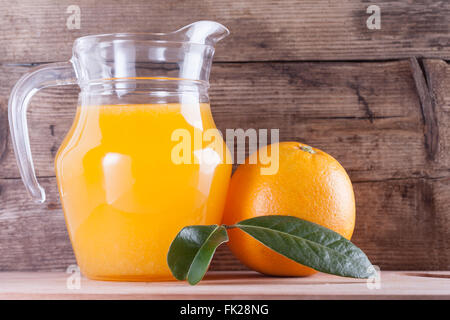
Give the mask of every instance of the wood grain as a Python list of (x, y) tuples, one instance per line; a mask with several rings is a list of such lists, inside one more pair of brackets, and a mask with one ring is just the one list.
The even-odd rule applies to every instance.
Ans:
[[(224, 300), (244, 299), (255, 300), (288, 299), (300, 300), (305, 299), (371, 299), (450, 299), (449, 283), (450, 279), (450, 272), (446, 271), (434, 272), (419, 271), (409, 272), (402, 271), (392, 272), (385, 271), (380, 274), (380, 288), (369, 287), (366, 280), (345, 278), (323, 274), (319, 274), (305, 278), (285, 278), (265, 277), (253, 272), (210, 272), (203, 281), (194, 287), (190, 286), (185, 282), (129, 283), (93, 281), (85, 278), (80, 278), (80, 289), (68, 289), (67, 282), (70, 275), (63, 273), (0, 273), (0, 299), (148, 299), (158, 299), (167, 300), (172, 299), (195, 300), (211, 299)], [(167, 310), (167, 315), (175, 319), (179, 309)]]
[[(378, 265), (383, 270), (395, 270), (401, 267), (406, 270), (422, 269), (427, 270), (446, 270), (450, 264), (450, 257), (448, 205), (450, 197), (450, 177), (435, 179), (426, 179), (422, 178), (412, 179), (354, 183), (355, 194), (357, 203), (357, 220), (355, 232), (352, 241), (365, 251), (373, 264)], [(45, 204), (37, 205), (29, 200), (21, 181), (16, 179), (0, 180), (0, 201), (2, 205), (0, 215), (0, 271), (27, 270), (43, 271), (54, 270), (64, 270), (75, 261), (67, 234), (63, 215), (56, 192), (56, 178), (45, 178), (40, 180), (48, 192), (49, 198)], [(226, 247), (222, 247), (217, 254), (211, 266), (212, 270), (244, 270), (245, 268), (234, 258)]]
[[(216, 64), (213, 69), (211, 95), (213, 114), (218, 127), (223, 131), (227, 128), (279, 128), (281, 140), (299, 140), (323, 149), (337, 158), (350, 173), (353, 181), (377, 180), (388, 178), (404, 178), (434, 175), (434, 167), (428, 168), (427, 150), (424, 145), (422, 112), (409, 62), (405, 60), (393, 62), (355, 63), (268, 63)], [(74, 87), (44, 89), (32, 99), (29, 114), (32, 150), (38, 176), (54, 176), (53, 158), (64, 136), (72, 122), (79, 89)], [(0, 70), (0, 103), (3, 135), (7, 136), (6, 117), (6, 103), (12, 84), (29, 68), (17, 66), (2, 66)], [(0, 178), (15, 178), (19, 176), (11, 145), (3, 140), (0, 171)]]
[(439, 137), (439, 130), (437, 126), (437, 118), (438, 116), (435, 109), (435, 104), (432, 98), (432, 93), (428, 86), (427, 81), (416, 58), (411, 58), (410, 60), (414, 78), (421, 105), (421, 110), (424, 123), (424, 141), (428, 159), (435, 160), (438, 149)]
[[(194, 1), (153, 0), (121, 1), (56, 0), (17, 0), (9, 1), (1, 0), (0, 5), (0, 63), (15, 63), (64, 61), (70, 58), (73, 40), (83, 35), (118, 32), (169, 32), (194, 21), (205, 19), (219, 21), (231, 29), (231, 36), (217, 47), (217, 61), (324, 60), (345, 60), (394, 59), (421, 56), (450, 59), (450, 17), (450, 2), (437, 0), (415, 1), (392, 1), (381, 0), (374, 3), (381, 8), (381, 30), (369, 30), (365, 23), (370, 15), (365, 12), (372, 3), (362, 0), (330, 1), (326, 0), (304, 1), (293, 0), (275, 1), (270, 0)], [(66, 29), (67, 7), (74, 4), (79, 5), (81, 10), (81, 30), (70, 30)]]
[(447, 62), (437, 59), (424, 59), (423, 64), (428, 88), (429, 88), (432, 112), (436, 115), (435, 128), (439, 137), (438, 142), (436, 145), (436, 156), (433, 162), (442, 164), (448, 168), (450, 165), (450, 153), (448, 148), (450, 147), (450, 68)]

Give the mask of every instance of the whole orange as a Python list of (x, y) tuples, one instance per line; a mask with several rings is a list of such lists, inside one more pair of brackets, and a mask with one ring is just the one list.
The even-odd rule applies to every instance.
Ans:
[[(231, 179), (224, 214), (223, 224), (231, 225), (242, 220), (265, 215), (286, 215), (293, 216), (316, 223), (333, 230), (349, 240), (352, 235), (355, 222), (355, 204), (352, 184), (345, 170), (333, 157), (322, 151), (297, 142), (284, 142), (267, 146), (260, 149), (249, 157), (246, 162), (238, 167)], [(316, 271), (293, 261), (273, 251), (239, 229), (230, 229), (228, 246), (236, 257), (244, 264), (252, 269), (265, 274), (280, 276), (307, 276), (315, 273)], [(279, 149), (278, 170), (272, 174), (262, 174), (261, 169), (270, 167), (265, 161), (261, 161), (260, 156), (266, 154), (270, 155), (278, 145)]]

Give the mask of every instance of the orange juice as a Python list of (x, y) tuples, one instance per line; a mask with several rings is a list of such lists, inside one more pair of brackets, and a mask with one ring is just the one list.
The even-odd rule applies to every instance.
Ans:
[[(90, 278), (103, 280), (152, 281), (173, 279), (167, 265), (166, 258), (170, 243), (181, 229), (187, 225), (220, 223), (231, 170), (231, 164), (225, 164), (224, 156), (228, 151), (223, 142), (224, 154), (215, 149), (209, 149), (209, 153), (213, 153), (218, 161), (206, 164), (197, 162), (179, 164), (173, 161), (173, 149), (177, 142), (173, 140), (173, 132), (180, 129), (191, 134), (194, 141), (194, 135), (203, 132), (207, 129), (216, 130), (208, 104), (174, 104), (154, 104), (79, 106), (73, 126), (61, 146), (55, 160), (56, 174), (67, 226), (78, 264), (82, 272)], [(206, 144), (195, 147), (193, 142), (190, 156), (194, 159)]]

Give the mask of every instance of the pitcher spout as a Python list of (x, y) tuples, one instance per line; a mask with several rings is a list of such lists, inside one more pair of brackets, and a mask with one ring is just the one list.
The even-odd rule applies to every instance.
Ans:
[(165, 33), (129, 33), (109, 34), (85, 36), (76, 40), (74, 44), (72, 61), (75, 67), (79, 85), (83, 88), (101, 81), (114, 79), (129, 82), (115, 85), (114, 89), (119, 90), (124, 94), (135, 90), (137, 86), (129, 80), (149, 78), (183, 79), (208, 82), (215, 44), (230, 33), (226, 27), (219, 23), (212, 21), (199, 21), (188, 25), (176, 31)]
[(180, 35), (181, 41), (185, 41), (190, 43), (194, 43), (207, 45), (214, 46), (217, 42), (221, 40), (230, 34), (230, 31), (226, 27), (221, 24), (217, 22), (204, 20), (205, 21), (198, 21), (190, 24), (174, 32), (174, 34)]

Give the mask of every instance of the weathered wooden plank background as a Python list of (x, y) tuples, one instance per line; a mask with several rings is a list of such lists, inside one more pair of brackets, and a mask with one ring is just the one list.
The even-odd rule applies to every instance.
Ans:
[[(0, 47), (0, 62), (37, 62), (66, 60), (70, 56), (72, 43), (75, 38), (88, 34), (119, 32), (167, 32), (178, 28), (194, 21), (206, 19), (221, 22), (231, 29), (234, 35), (218, 46), (216, 61), (318, 60), (385, 59), (406, 58), (414, 55), (450, 59), (450, 53), (448, 33), (449, 29), (450, 3), (445, 0), (400, 1), (396, 0), (387, 1), (347, 0), (334, 1), (324, 0), (230, 0), (224, 1), (204, 0), (200, 1), (156, 0), (115, 1), (109, 0), (90, 1), (86, 0), (3, 0), (0, 4), (0, 43), (5, 44)], [(377, 4), (382, 11), (382, 26), (380, 30), (369, 30), (366, 26), (367, 15), (366, 10), (370, 4)], [(76, 4), (81, 7), (81, 30), (68, 30), (66, 26), (66, 7)]]
[[(64, 270), (74, 260), (57, 194), (53, 168), (53, 157), (73, 118), (78, 91), (76, 86), (45, 89), (32, 99), (29, 115), (32, 149), (37, 173), (48, 193), (48, 202), (37, 206), (28, 199), (18, 173), (9, 139), (7, 116), (7, 102), (12, 85), (35, 63), (68, 60), (72, 42), (77, 36), (105, 32), (168, 31), (200, 19), (216, 20), (230, 27), (232, 35), (219, 45), (211, 79), (211, 98), (214, 117), (219, 128), (280, 128), (281, 140), (299, 140), (320, 148), (335, 156), (348, 171), (354, 184), (357, 204), (357, 224), (353, 239), (381, 269), (420, 269), (429, 270), (450, 269), (450, 69), (446, 61), (450, 59), (450, 5), (448, 1), (376, 1), (382, 11), (382, 30), (368, 30), (366, 8), (372, 3), (365, 1), (201, 1), (84, 1), (0, 1), (0, 270)], [(224, 247), (212, 263), (213, 270), (244, 269)], [(81, 8), (81, 30), (66, 30), (66, 7), (77, 3)]]

